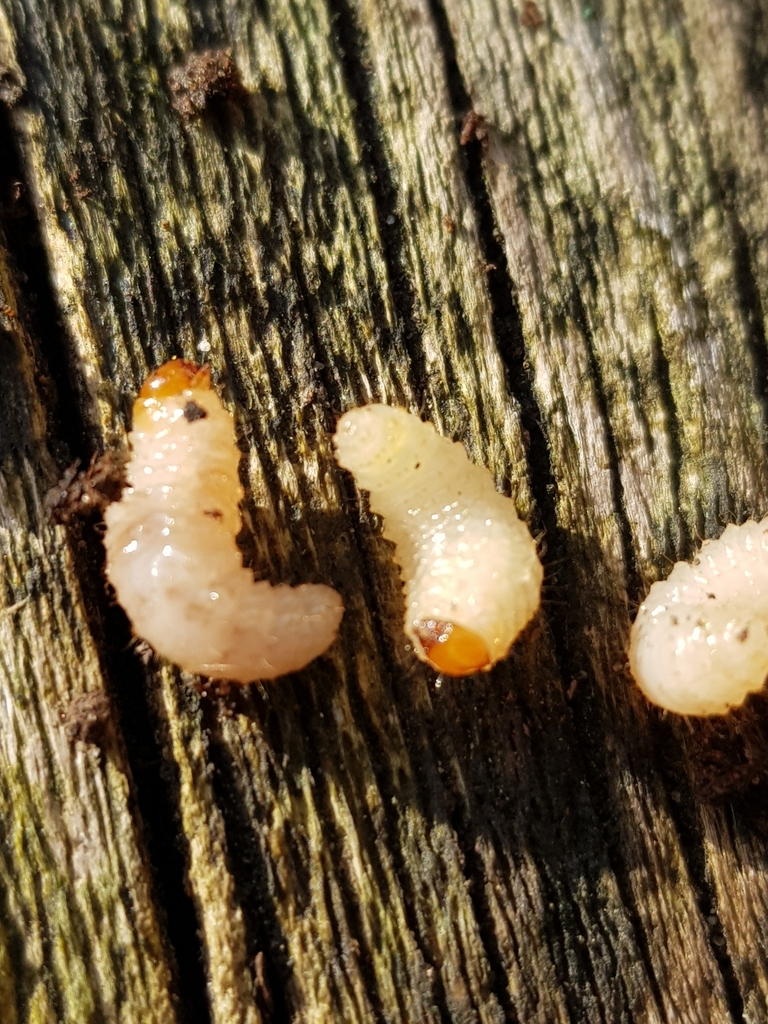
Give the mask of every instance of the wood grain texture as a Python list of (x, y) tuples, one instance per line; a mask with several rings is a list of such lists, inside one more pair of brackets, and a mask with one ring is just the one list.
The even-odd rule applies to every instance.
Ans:
[[(768, 1011), (765, 782), (759, 773), (723, 807), (702, 804), (698, 777), (713, 742), (704, 726), (664, 719), (644, 704), (627, 677), (624, 651), (631, 607), (651, 580), (730, 519), (766, 513), (766, 221), (764, 1), (540, 3), (541, 25), (505, 0), (164, 0), (149, 7), (138, 0), (0, 0), (0, 84), (43, 246), (45, 297), (59, 324), (23, 318), (39, 370), (50, 364), (79, 455), (123, 444), (131, 401), (147, 370), (173, 354), (208, 362), (238, 425), (246, 490), (246, 557), (261, 577), (331, 583), (347, 605), (339, 644), (302, 674), (221, 697), (193, 690), (194, 680), (116, 643), (116, 632), (89, 629), (80, 594), (103, 594), (96, 533), (83, 534), (91, 556), (71, 559), (63, 529), (46, 524), (39, 498), (55, 473), (45, 440), (55, 393), (25, 368), (1, 423), (10, 455), (2, 477), (9, 520), (4, 573), (38, 572), (46, 582), (47, 676), (27, 654), (9, 663), (9, 685), (36, 697), (13, 712), (30, 750), (50, 748), (55, 725), (40, 710), (58, 672), (73, 692), (134, 680), (154, 729), (164, 782), (198, 927), (208, 1005), (181, 990), (181, 1009), (192, 1021), (665, 1022), (761, 1022)], [(503, 665), (476, 681), (437, 680), (406, 648), (398, 573), (375, 520), (334, 461), (329, 438), (339, 411), (375, 399), (421, 411), (489, 468), (545, 542), (545, 608)], [(110, 812), (92, 827), (80, 748), (58, 742), (57, 785), (96, 847), (114, 832), (137, 865), (109, 899), (134, 901), (140, 923), (119, 955), (108, 930), (95, 942), (72, 915), (84, 891), (76, 868), (30, 846), (33, 870), (70, 911), (44, 918), (59, 944), (17, 924), (40, 911), (17, 854), (0, 881), (0, 994), (22, 1020), (112, 1020), (121, 984), (132, 993), (114, 1020), (150, 1020), (140, 1001), (157, 991), (156, 1019), (168, 1019), (171, 952), (154, 922), (165, 909), (173, 942), (175, 909), (153, 895), (141, 858), (139, 812), (114, 773)], [(191, 117), (174, 108), (167, 74), (192, 51), (229, 49), (245, 89)], [(3, 652), (29, 642), (36, 606), (20, 583), (8, 592)], [(470, 107), (487, 118), (487, 138), (461, 149), (460, 120)], [(67, 816), (35, 801), (2, 822), (53, 819), (66, 835)], [(742, 728), (765, 720), (760, 699), (723, 727), (737, 749)], [(13, 790), (18, 765), (7, 743), (0, 750), (0, 792)], [(129, 716), (114, 722), (114, 751), (133, 750)], [(23, 247), (5, 201), (11, 254)], [(93, 755), (89, 771), (106, 773), (112, 757)], [(23, 326), (7, 316), (2, 325), (11, 341)], [(20, 285), (5, 274), (3, 294), (19, 297)]]
[(3, 406), (0, 415), (0, 653), (0, 702), (3, 714), (0, 743), (0, 1005), (3, 1022), (139, 1021), (173, 1024), (177, 1019), (171, 987), (171, 972), (151, 891), (151, 882), (131, 793), (130, 768), (109, 711), (98, 741), (79, 739), (77, 725), (88, 697), (104, 692), (102, 674), (76, 574), (75, 561), (63, 527), (50, 525), (42, 503), (46, 489), (56, 478), (46, 442), (46, 417), (36, 393), (41, 371), (37, 350), (22, 326), (18, 284), (8, 260), (4, 237), (0, 237), (0, 291), (4, 306), (0, 361), (3, 382)]

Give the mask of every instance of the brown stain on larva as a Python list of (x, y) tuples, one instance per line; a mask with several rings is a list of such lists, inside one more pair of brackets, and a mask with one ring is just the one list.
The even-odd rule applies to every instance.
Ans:
[(190, 400), (186, 405), (183, 411), (183, 415), (188, 422), (193, 422), (207, 417), (207, 412), (198, 404), (194, 401)]

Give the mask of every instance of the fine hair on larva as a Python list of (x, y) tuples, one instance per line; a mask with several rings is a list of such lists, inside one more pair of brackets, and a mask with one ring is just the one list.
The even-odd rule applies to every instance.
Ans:
[(370, 492), (370, 508), (383, 517), (383, 535), (394, 543), (404, 585), (406, 608), (404, 628), (417, 656), (448, 675), (461, 676), (488, 669), (503, 657), (539, 607), (542, 571), (534, 540), (518, 515), (513, 501), (496, 491), (490, 472), (470, 461), (463, 446), (438, 434), (433, 426), (400, 408), (373, 403), (343, 414), (334, 437), (339, 464), (353, 473), (359, 487)]
[(301, 669), (330, 646), (336, 635), (344, 608), (337, 592), (326, 585), (274, 586), (265, 581), (256, 582), (244, 566), (235, 538), (241, 527), (239, 504), (243, 496), (238, 473), (240, 454), (235, 443), (233, 420), (212, 388), (208, 369), (182, 360), (171, 360), (149, 376), (134, 404), (126, 488), (121, 499), (106, 510), (107, 575), (138, 636), (147, 640), (157, 652), (191, 673), (243, 683), (271, 678)]
[(728, 525), (719, 539), (705, 541), (692, 563), (676, 562), (668, 578), (653, 584), (637, 615), (631, 630), (629, 653), (630, 668), (638, 685), (650, 701), (675, 713), (695, 716), (720, 715), (743, 703), (749, 693), (761, 690), (768, 674), (768, 516), (758, 523), (751, 520), (739, 526)]

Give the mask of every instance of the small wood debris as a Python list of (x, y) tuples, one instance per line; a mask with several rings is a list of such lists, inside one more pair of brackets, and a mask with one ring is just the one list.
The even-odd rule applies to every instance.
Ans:
[(0, 61), (0, 103), (10, 109), (14, 107), (23, 97), (26, 86), (26, 80), (20, 68), (15, 61), (10, 62)]
[(195, 681), (190, 684), (193, 689), (204, 699), (209, 697), (222, 700), (230, 696), (234, 692), (233, 688), (233, 684), (230, 680), (222, 679), (212, 679), (205, 677)]
[(704, 802), (711, 803), (737, 799), (757, 786), (763, 799), (768, 779), (768, 695), (760, 692), (749, 696), (743, 706), (732, 711), (729, 715), (689, 720), (689, 733), (686, 738), (686, 746), (691, 766), (694, 795)]
[(112, 712), (110, 699), (104, 691), (94, 691), (80, 696), (72, 700), (61, 714), (68, 738), (73, 742), (78, 741), (98, 745), (102, 743), (110, 723)]
[(80, 182), (80, 173), (79, 169), (76, 169), (70, 173), (68, 180), (73, 185), (75, 193), (78, 199), (85, 199), (93, 194), (93, 189), (83, 186)]
[(520, 21), (523, 26), (531, 30), (535, 30), (539, 28), (543, 25), (545, 20), (534, 0), (526, 0), (523, 6), (520, 16)]
[(66, 471), (61, 480), (47, 492), (45, 499), (45, 507), (53, 521), (65, 525), (75, 518), (102, 512), (113, 501), (119, 499), (124, 485), (124, 460), (113, 453), (108, 452), (100, 456), (94, 455), (87, 469), (80, 470), (80, 461), (76, 460)]
[(266, 974), (265, 959), (264, 952), (260, 950), (254, 958), (253, 967), (256, 1001), (263, 1017), (268, 1020), (272, 1020), (273, 1008), (273, 1001), (269, 987)]
[(230, 99), (236, 99), (244, 94), (244, 90), (239, 72), (230, 51), (213, 49), (198, 53), (191, 54), (183, 65), (176, 66), (169, 72), (167, 81), (173, 96), (172, 102), (175, 109), (185, 117), (192, 118), (202, 115), (209, 106), (215, 102)]
[(479, 142), (484, 152), (488, 149), (489, 134), (486, 117), (474, 110), (470, 110), (465, 116), (462, 125), (460, 140), (460, 145), (465, 146), (472, 142)]

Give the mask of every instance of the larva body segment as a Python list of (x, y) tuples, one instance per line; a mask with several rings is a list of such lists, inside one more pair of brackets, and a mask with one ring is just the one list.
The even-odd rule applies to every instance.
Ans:
[(353, 473), (359, 486), (370, 492), (370, 507), (384, 518), (384, 536), (394, 542), (405, 585), (406, 612), (404, 628), (418, 656), (447, 674), (460, 676), (487, 669), (507, 654), (510, 646), (535, 613), (539, 605), (542, 571), (535, 545), (512, 500), (498, 493), (488, 471), (471, 463), (463, 446), (437, 434), (433, 426), (398, 408), (375, 404), (348, 411), (340, 420), (334, 439), (339, 463)]
[(324, 585), (272, 586), (267, 582), (256, 582), (244, 566), (234, 539), (241, 526), (239, 507), (243, 494), (238, 475), (239, 453), (235, 443), (233, 420), (211, 387), (208, 370), (175, 359), (150, 375), (134, 405), (133, 429), (129, 437), (133, 453), (123, 498), (106, 509), (107, 574), (138, 635), (145, 637), (160, 654), (191, 672), (241, 682), (272, 678), (302, 668), (331, 645), (344, 611), (336, 591)]
[(654, 583), (634, 622), (631, 633), (629, 656), (631, 670), (640, 688), (651, 701), (675, 713), (700, 716), (724, 714), (744, 701), (748, 693), (761, 689), (768, 673), (768, 517), (759, 522), (749, 521), (740, 526), (729, 525), (719, 540), (705, 542), (692, 564), (677, 562), (667, 580)]

